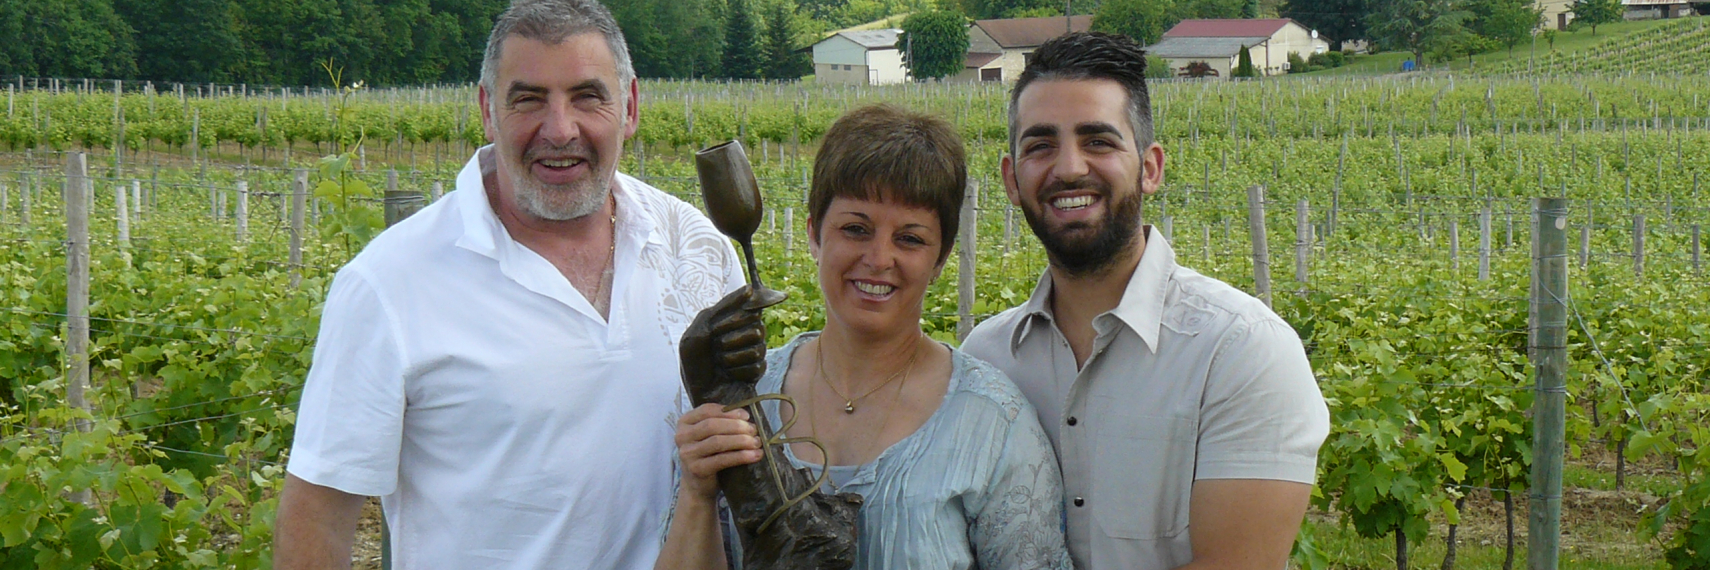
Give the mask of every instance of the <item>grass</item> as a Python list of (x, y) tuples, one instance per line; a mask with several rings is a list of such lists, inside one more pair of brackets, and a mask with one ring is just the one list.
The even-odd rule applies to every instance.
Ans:
[[(1604, 41), (1657, 27), (1677, 20), (1651, 20), (1646, 21), (1622, 22), (1598, 26), (1597, 32), (1594, 36), (1589, 28), (1574, 31), (1558, 32), (1554, 46), (1555, 51), (1571, 53), (1587, 49)], [(1402, 63), (1412, 58), (1412, 54), (1405, 52), (1386, 52), (1376, 54), (1356, 56), (1350, 63), (1342, 67), (1301, 74), (1310, 76), (1388, 74), (1400, 72)], [(1470, 67), (1467, 58), (1459, 58), (1450, 62), (1439, 63), (1428, 66), (1430, 70), (1476, 71), (1512, 61), (1524, 63), (1532, 55), (1534, 47), (1530, 41), (1516, 46), (1512, 54), (1506, 49), (1474, 56)], [(1547, 53), (1552, 47), (1539, 37), (1535, 47), (1537, 55)]]

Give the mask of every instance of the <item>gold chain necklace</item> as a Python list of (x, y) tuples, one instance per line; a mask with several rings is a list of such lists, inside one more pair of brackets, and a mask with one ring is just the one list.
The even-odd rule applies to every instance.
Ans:
[(844, 413), (853, 414), (856, 410), (855, 403), (865, 398), (911, 372), (918, 354), (917, 347), (919, 336), (917, 335), (911, 345), (911, 356), (906, 366), (876, 387), (857, 397), (852, 398), (845, 395), (834, 386), (829, 379), (829, 375), (825, 371), (823, 353), (823, 336), (816, 340), (816, 357), (820, 379), (840, 398), (845, 400)]
[[(816, 416), (811, 381), (806, 396), (808, 413), (809, 439), (820, 451), (821, 481), (832, 488), (832, 494), (841, 493), (843, 486), (831, 481), (830, 474), (833, 464), (828, 451), (823, 445), (818, 443), (816, 423)], [(896, 404), (900, 399), (908, 377), (912, 375), (912, 368), (915, 362), (912, 355), (910, 361), (901, 377), (903, 381), (899, 384), (891, 407), (887, 408), (875, 437), (869, 439), (866, 451), (870, 453), (875, 440), (881, 437), (887, 428)], [(816, 340), (816, 357), (823, 363), (823, 351), (819, 344), (820, 340)], [(819, 365), (822, 378), (823, 376), (823, 365)], [(850, 413), (848, 404), (846, 404), (845, 413)], [(868, 392), (868, 396), (878, 389)]]

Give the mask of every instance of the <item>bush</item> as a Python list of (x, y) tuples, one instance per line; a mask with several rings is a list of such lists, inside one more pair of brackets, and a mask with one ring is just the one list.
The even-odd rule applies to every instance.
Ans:
[(1168, 61), (1163, 58), (1149, 55), (1145, 58), (1147, 63), (1145, 73), (1146, 79), (1169, 79), (1175, 76), (1174, 71)]
[(1289, 73), (1304, 73), (1309, 71), (1307, 61), (1303, 60), (1298, 52), (1290, 52), (1287, 57), (1289, 69)]
[(1339, 67), (1346, 64), (1349, 56), (1343, 52), (1337, 51), (1331, 51), (1324, 54), (1329, 61), (1331, 67)]

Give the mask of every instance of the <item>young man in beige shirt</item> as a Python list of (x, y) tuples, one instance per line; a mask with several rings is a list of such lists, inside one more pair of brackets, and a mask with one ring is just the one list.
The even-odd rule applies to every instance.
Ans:
[(1167, 154), (1152, 138), (1144, 53), (1130, 39), (1080, 32), (1049, 41), (1037, 50), (1012, 92), (1010, 110), (1011, 153), (1001, 161), (1006, 191), (1048, 251), (1050, 265), (1028, 302), (979, 324), (962, 348), (1006, 371), (1033, 403), (1057, 451), (1064, 478), (1069, 549), (1078, 569), (1283, 569), (1305, 513), (1316, 471), (1316, 453), (1328, 431), (1328, 413), (1297, 333), (1258, 299), (1180, 265), (1165, 238), (1139, 220), (1142, 197), (1158, 191)]

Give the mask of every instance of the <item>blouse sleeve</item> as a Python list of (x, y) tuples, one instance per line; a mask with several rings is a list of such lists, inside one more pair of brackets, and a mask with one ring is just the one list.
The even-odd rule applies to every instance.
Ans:
[(1065, 543), (1061, 477), (1054, 453), (1034, 413), (1021, 413), (1011, 422), (1005, 437), (1004, 447), (982, 503), (972, 513), (973, 522), (970, 534), (979, 568), (991, 570), (1028, 569), (1071, 570), (1072, 564)]

